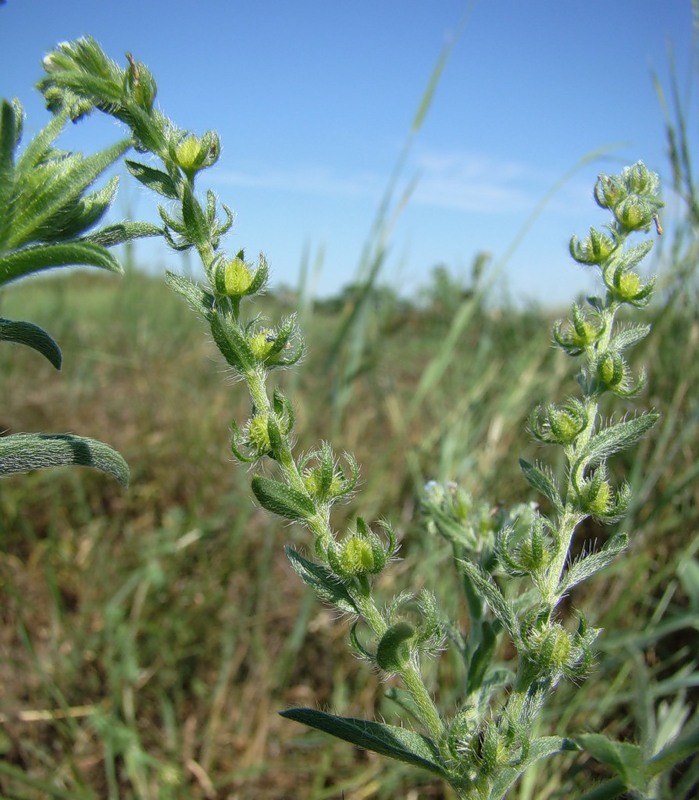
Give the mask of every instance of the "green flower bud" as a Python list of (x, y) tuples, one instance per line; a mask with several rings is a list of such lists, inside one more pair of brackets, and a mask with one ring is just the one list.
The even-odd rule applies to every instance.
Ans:
[(617, 268), (610, 282), (609, 277), (605, 275), (605, 283), (612, 297), (619, 302), (628, 304), (641, 308), (647, 305), (655, 285), (655, 277), (644, 283), (639, 275), (635, 271)]
[(586, 511), (596, 517), (604, 517), (609, 511), (611, 507), (613, 496), (612, 488), (606, 480), (599, 483), (588, 495), (586, 499)]
[(562, 406), (558, 406), (551, 404), (536, 407), (530, 419), (530, 428), (535, 438), (544, 443), (565, 446), (571, 444), (588, 424), (588, 417), (584, 407), (581, 403), (573, 400)]
[(643, 162), (640, 161), (630, 167), (626, 167), (622, 172), (622, 179), (627, 187), (629, 192), (635, 194), (649, 196), (657, 195), (659, 191), (659, 178), (657, 173), (652, 172), (647, 168)]
[(376, 654), (377, 665), (386, 672), (396, 672), (405, 668), (409, 664), (411, 652), (410, 641), (416, 632), (408, 622), (400, 621), (390, 626), (380, 640)]
[(616, 205), (628, 195), (628, 190), (618, 178), (605, 175), (600, 175), (595, 186), (594, 193), (595, 199), (600, 207), (614, 209)]
[(557, 320), (553, 327), (553, 337), (555, 342), (570, 355), (578, 355), (598, 341), (604, 332), (604, 325), (601, 319), (597, 318), (590, 319), (576, 303), (572, 305), (572, 319), (565, 323)]
[(211, 279), (217, 295), (223, 297), (241, 297), (247, 293), (253, 281), (254, 273), (250, 265), (245, 262), (243, 258), (238, 256), (231, 260), (217, 259), (211, 267)]
[(177, 144), (174, 150), (174, 159), (190, 180), (200, 170), (210, 166), (217, 160), (220, 153), (220, 144), (218, 136), (214, 131), (208, 131), (202, 138), (189, 134)]
[(638, 195), (634, 194), (628, 196), (612, 209), (617, 222), (628, 231), (648, 230), (653, 222), (654, 209)]
[(472, 742), (479, 727), (479, 716), (477, 708), (471, 705), (468, 705), (456, 714), (449, 727), (449, 736), (448, 741), (451, 752), (456, 757), (472, 756)]
[(370, 532), (368, 536), (357, 533), (348, 537), (342, 542), (330, 548), (327, 553), (328, 562), (335, 573), (344, 578), (358, 577), (381, 572), (386, 565), (387, 555), (378, 537)]
[(275, 341), (272, 329), (265, 328), (252, 335), (248, 340), (252, 352), (259, 361), (263, 361), (269, 354)]
[(325, 486), (324, 476), (321, 467), (310, 469), (310, 471), (303, 477), (304, 484), (309, 494), (320, 499), (327, 499), (330, 497), (336, 497), (346, 492), (344, 482), (337, 473), (333, 474), (329, 487)]
[(265, 414), (258, 414), (251, 418), (248, 424), (247, 434), (248, 446), (256, 453), (262, 455), (270, 452), (271, 448), (271, 443), (268, 428), (268, 416)]
[(574, 652), (570, 634), (558, 623), (547, 622), (538, 624), (523, 633), (524, 653), (537, 674), (547, 675), (565, 672)]
[(617, 247), (617, 242), (611, 237), (601, 233), (594, 228), (590, 228), (590, 233), (584, 242), (580, 242), (575, 236), (571, 237), (569, 248), (570, 254), (578, 263), (593, 265), (598, 265), (604, 262), (614, 251)]
[(627, 380), (628, 374), (628, 368), (626, 363), (620, 355), (607, 352), (602, 355), (597, 364), (596, 371), (597, 382), (599, 390), (609, 390), (614, 391), (619, 388), (623, 387)]

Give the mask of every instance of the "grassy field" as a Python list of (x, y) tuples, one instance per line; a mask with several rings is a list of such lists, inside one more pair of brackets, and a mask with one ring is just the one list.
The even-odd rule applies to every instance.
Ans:
[[(304, 548), (302, 533), (255, 508), (246, 470), (231, 462), (229, 422), (247, 416), (245, 393), (231, 381), (197, 320), (158, 278), (131, 271), (123, 278), (82, 274), (27, 282), (0, 297), (0, 314), (45, 324), (64, 350), (64, 371), (57, 373), (35, 353), (6, 345), (0, 352), (4, 391), (0, 423), (2, 431), (71, 431), (106, 441), (123, 453), (133, 471), (128, 491), (89, 469), (51, 470), (4, 480), (0, 497), (0, 723), (0, 795), (10, 798), (308, 798), (447, 798), (451, 795), (413, 770), (377, 758), (281, 719), (275, 711), (304, 704), (348, 715), (395, 720), (398, 709), (383, 697), (387, 686), (348, 653), (348, 623), (333, 618), (304, 588), (283, 556), (285, 542)], [(572, 391), (573, 365), (548, 346), (551, 320), (539, 309), (494, 309), (478, 291), (449, 308), (393, 303), (378, 291), (354, 318), (351, 296), (337, 309), (308, 308), (302, 321), (309, 348), (301, 369), (280, 376), (298, 411), (298, 447), (305, 451), (330, 435), (335, 449), (353, 452), (362, 466), (361, 495), (339, 513), (392, 520), (401, 539), (401, 559), (388, 571), (384, 591), (431, 586), (448, 609), (458, 595), (445, 567), (451, 558), (448, 545), (427, 537), (420, 524), (416, 498), (427, 479), (455, 479), (476, 496), (504, 506), (534, 498), (517, 466), (517, 456), (542, 457), (524, 430), (532, 406)], [(572, 598), (594, 623), (606, 627), (593, 676), (580, 686), (563, 685), (544, 723), (548, 731), (603, 731), (654, 746), (695, 711), (699, 681), (699, 489), (699, 325), (696, 281), (686, 274), (696, 260), (690, 246), (664, 281), (653, 308), (654, 334), (634, 352), (636, 362), (649, 365), (649, 383), (639, 403), (662, 411), (661, 422), (635, 451), (614, 462), (615, 478), (625, 476), (634, 488), (635, 506), (623, 525), (631, 534), (630, 552)], [(512, 794), (518, 798), (570, 797), (601, 770), (568, 755), (540, 763)], [(455, 662), (446, 655), (438, 664), (441, 705), (448, 709), (464, 684)], [(602, 543), (613, 529), (588, 525), (577, 546)], [(353, 347), (336, 349), (334, 336), (350, 319)], [(676, 798), (696, 774), (696, 763), (675, 776)], [(277, 317), (282, 303), (270, 295), (264, 313)]]

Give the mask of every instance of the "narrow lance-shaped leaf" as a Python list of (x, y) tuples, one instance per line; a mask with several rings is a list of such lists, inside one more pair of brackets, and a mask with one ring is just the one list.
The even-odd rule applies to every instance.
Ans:
[(56, 369), (61, 369), (62, 358), (60, 349), (52, 337), (40, 327), (29, 322), (0, 319), (0, 340), (22, 344), (32, 348), (47, 358)]
[(130, 140), (124, 140), (88, 158), (76, 160), (72, 168), (67, 170), (33, 195), (28, 203), (14, 219), (7, 241), (8, 247), (12, 248), (21, 246), (31, 241), (35, 233), (44, 223), (77, 198), (99, 175), (119, 158), (130, 146)]
[(324, 566), (310, 561), (302, 556), (288, 545), (285, 550), (293, 568), (302, 580), (312, 589), (321, 600), (349, 614), (359, 614), (358, 609), (343, 583)]
[(558, 488), (554, 480), (548, 472), (542, 469), (537, 465), (533, 465), (525, 460), (520, 458), (519, 463), (525, 477), (531, 486), (547, 498), (558, 511), (562, 511), (563, 505)]
[(306, 495), (282, 483), (256, 474), (251, 483), (253, 492), (261, 506), (269, 511), (285, 518), (297, 521), (309, 520), (315, 512), (313, 501)]
[(166, 271), (165, 278), (166, 283), (176, 292), (184, 297), (190, 307), (197, 313), (209, 320), (212, 308), (214, 301), (213, 295), (206, 291), (198, 284), (185, 277), (177, 275), (169, 271)]
[(3, 241), (2, 230), (5, 229), (10, 210), (9, 205), (14, 190), (13, 167), (13, 159), (17, 138), (17, 127), (16, 110), (11, 103), (3, 99), (0, 108), (0, 247)]
[(0, 438), (0, 475), (10, 475), (24, 473), (30, 470), (69, 465), (86, 466), (98, 469), (112, 476), (123, 486), (128, 485), (129, 469), (122, 456), (106, 444), (94, 439), (67, 434), (30, 434), (20, 433)]
[(256, 368), (256, 359), (246, 338), (241, 332), (234, 321), (224, 317), (214, 309), (208, 316), (213, 338), (220, 351), (230, 365), (242, 373), (249, 374)]
[(162, 228), (151, 223), (131, 221), (125, 221), (103, 227), (83, 237), (82, 241), (88, 242), (105, 247), (110, 247), (131, 241), (135, 239), (162, 235)]
[(309, 708), (296, 708), (281, 712), (281, 716), (301, 723), (363, 748), (435, 773), (443, 778), (448, 779), (448, 775), (439, 762), (439, 754), (434, 742), (421, 734), (402, 728), (365, 720), (337, 716)]
[(579, 454), (579, 461), (583, 461), (595, 463), (600, 463), (615, 454), (633, 446), (646, 434), (659, 418), (658, 413), (644, 413), (634, 418), (605, 427), (592, 437), (586, 446)]
[(164, 197), (175, 200), (178, 199), (177, 189), (175, 183), (167, 173), (153, 168), (141, 163), (126, 159), (125, 163), (130, 173), (140, 182), (150, 189)]
[(118, 273), (122, 273), (122, 268), (114, 256), (105, 248), (89, 242), (80, 241), (68, 243), (37, 245), (25, 248), (0, 258), (0, 285), (8, 283), (29, 274), (52, 268), (67, 266), (94, 266)]
[(474, 584), (476, 589), (484, 598), (497, 618), (514, 638), (518, 633), (514, 611), (491, 576), (476, 564), (465, 559), (459, 561), (460, 567)]
[(570, 567), (564, 577), (558, 590), (560, 594), (567, 592), (574, 586), (601, 570), (613, 562), (616, 558), (627, 546), (629, 537), (625, 534), (618, 534), (609, 539), (601, 550), (575, 561)]

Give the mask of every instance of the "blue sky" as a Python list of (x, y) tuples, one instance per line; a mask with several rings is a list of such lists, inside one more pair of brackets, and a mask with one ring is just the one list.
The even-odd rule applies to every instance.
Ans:
[[(314, 290), (323, 296), (352, 281), (374, 216), (442, 47), (453, 39), (468, 8), (472, 9), (451, 53), (424, 124), (412, 144), (397, 192), (416, 180), (409, 202), (397, 217), (382, 279), (415, 296), (436, 264), (445, 263), (455, 275), (467, 275), (473, 255), (486, 249), (500, 262), (531, 213), (549, 189), (585, 156), (604, 148), (606, 155), (576, 172), (549, 201), (504, 267), (510, 294), (563, 303), (593, 283), (567, 256), (568, 237), (606, 219), (591, 201), (591, 188), (599, 171), (613, 172), (641, 158), (662, 176), (668, 173), (663, 119), (651, 80), (652, 70), (669, 87), (668, 51), (672, 46), (682, 86), (688, 83), (692, 37), (691, 0), (482, 0), (471, 4), (466, 0), (298, 0), (291, 2), (264, 0), (122, 0), (118, 3), (77, 0), (8, 0), (0, 8), (0, 95), (19, 97), (27, 110), (26, 134), (36, 131), (48, 118), (33, 84), (41, 75), (41, 58), (56, 42), (90, 34), (121, 64), (126, 50), (149, 66), (157, 79), (160, 108), (181, 126), (200, 133), (214, 127), (224, 142), (221, 160), (202, 178), (237, 213), (230, 249), (245, 248), (249, 257), (263, 249), (272, 265), (272, 283), (296, 285), (304, 249), (323, 260)], [(119, 136), (110, 120), (88, 119), (65, 139), (66, 145), (94, 150)], [(153, 219), (154, 199), (124, 179), (116, 211)], [(137, 257), (156, 269), (177, 264), (175, 256), (141, 243)]]

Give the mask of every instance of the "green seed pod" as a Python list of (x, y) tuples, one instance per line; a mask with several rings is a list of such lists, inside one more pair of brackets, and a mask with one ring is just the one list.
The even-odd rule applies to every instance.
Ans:
[(377, 665), (383, 670), (390, 673), (399, 671), (409, 665), (411, 651), (409, 643), (416, 631), (408, 622), (402, 621), (391, 626), (382, 637), (377, 648), (376, 657)]

